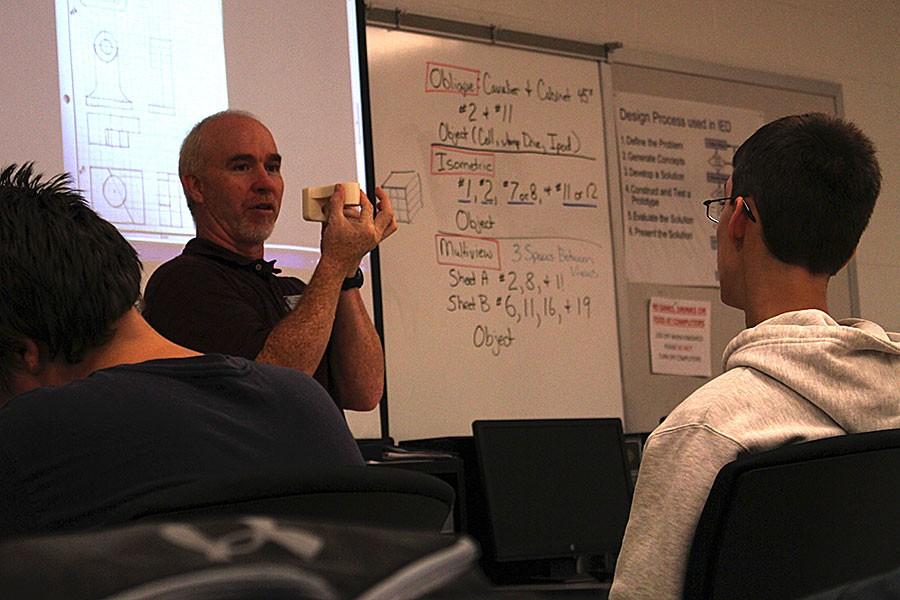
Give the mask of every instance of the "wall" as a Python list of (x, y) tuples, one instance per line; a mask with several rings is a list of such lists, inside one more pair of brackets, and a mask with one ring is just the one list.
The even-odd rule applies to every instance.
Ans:
[(833, 0), (688, 0), (678, 2), (645, 0), (457, 0), (452, 4), (438, 0), (377, 0), (369, 4), (380, 7), (593, 43), (619, 41), (627, 48), (806, 78), (830, 81), (842, 85), (845, 116), (859, 125), (876, 143), (884, 177), (881, 197), (857, 253), (858, 282), (862, 315), (895, 331), (900, 330), (900, 248), (897, 233), (900, 229), (900, 82), (900, 46), (896, 42), (896, 32), (900, 24), (900, 4), (894, 0), (866, 0), (862, 3)]
[[(24, 0), (2, 0), (0, 4), (0, 48), (3, 52), (0, 62), (0, 122), (3, 126), (3, 134), (0, 138), (0, 165), (34, 161), (36, 170), (57, 173), (64, 169), (60, 125), (60, 111), (55, 38), (55, 14), (52, 2), (35, 3)], [(36, 71), (41, 73), (52, 72), (52, 76), (35, 76)]]

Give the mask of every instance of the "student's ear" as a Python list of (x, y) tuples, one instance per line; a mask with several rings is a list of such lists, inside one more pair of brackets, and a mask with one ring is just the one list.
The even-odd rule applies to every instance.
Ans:
[[(41, 376), (44, 370), (45, 364), (40, 348), (37, 343), (27, 337), (14, 341), (11, 371), (10, 387), (11, 395), (5, 400), (41, 386), (42, 382)], [(0, 397), (0, 405), (4, 404), (4, 399)]]
[(744, 197), (738, 196), (735, 200), (735, 207), (731, 214), (728, 223), (728, 231), (729, 237), (735, 240), (743, 240), (746, 233), (746, 229), (750, 221), (745, 211), (744, 206), (745, 202)]
[(193, 204), (202, 204), (204, 201), (202, 191), (202, 184), (197, 176), (192, 174), (182, 175), (181, 178), (182, 185), (186, 194)]
[(40, 349), (36, 342), (27, 337), (16, 341), (15, 349), (16, 359), (17, 363), (14, 368), (29, 375), (36, 376), (43, 370), (43, 361)]

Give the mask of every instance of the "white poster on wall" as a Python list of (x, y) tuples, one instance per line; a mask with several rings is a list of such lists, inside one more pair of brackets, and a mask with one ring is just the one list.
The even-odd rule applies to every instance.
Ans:
[(707, 301), (699, 301), (653, 297), (649, 304), (649, 324), (652, 373), (691, 376), (711, 377), (710, 336), (710, 321), (711, 303)]
[(615, 100), (620, 172), (623, 189), (626, 276), (631, 282), (718, 287), (715, 256), (716, 250), (715, 225), (706, 219), (702, 200), (724, 196), (725, 183), (730, 175), (732, 156), (737, 147), (764, 122), (762, 112), (638, 94), (615, 93)]

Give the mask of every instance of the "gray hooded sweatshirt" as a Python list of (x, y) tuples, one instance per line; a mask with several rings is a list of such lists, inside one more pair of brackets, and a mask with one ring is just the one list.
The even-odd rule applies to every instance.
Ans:
[(874, 323), (857, 318), (837, 322), (820, 310), (804, 310), (778, 315), (738, 334), (726, 347), (723, 358), (725, 372), (693, 393), (651, 434), (646, 443), (630, 516), (609, 597), (613, 600), (661, 600), (681, 598), (687, 559), (696, 524), (719, 468), (742, 455), (764, 451), (782, 445), (844, 434), (900, 427), (900, 334), (888, 333)]

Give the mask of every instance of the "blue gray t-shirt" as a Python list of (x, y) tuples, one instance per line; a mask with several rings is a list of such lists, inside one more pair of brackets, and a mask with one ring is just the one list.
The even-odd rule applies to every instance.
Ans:
[(64, 386), (42, 388), (16, 397), (0, 410), (0, 533), (33, 532), (120, 522), (164, 503), (166, 495), (185, 486), (197, 486), (208, 480), (240, 478), (242, 474), (265, 480), (267, 472), (278, 478), (310, 468), (364, 464), (357, 446), (339, 409), (317, 381), (296, 371), (221, 355), (213, 354), (190, 358), (156, 360), (102, 370)]

